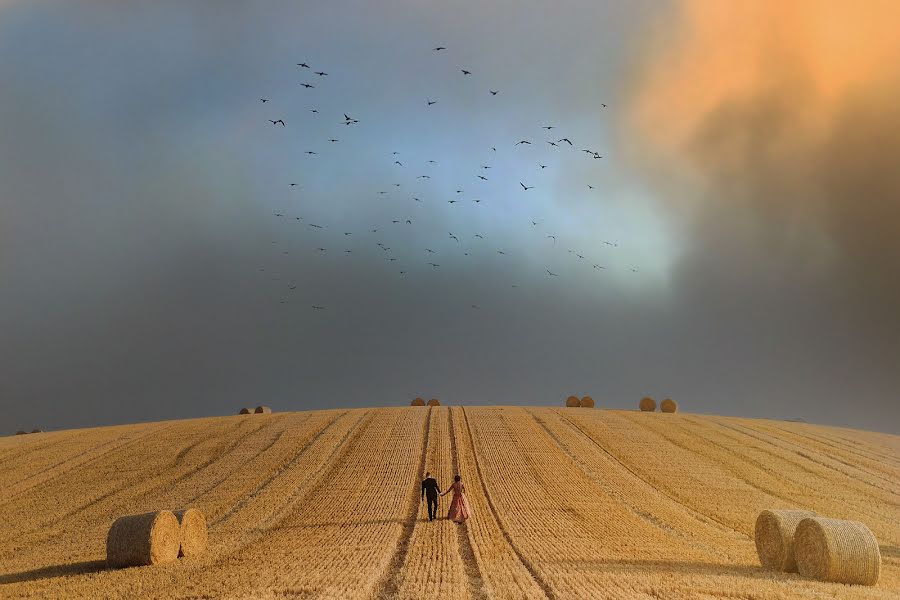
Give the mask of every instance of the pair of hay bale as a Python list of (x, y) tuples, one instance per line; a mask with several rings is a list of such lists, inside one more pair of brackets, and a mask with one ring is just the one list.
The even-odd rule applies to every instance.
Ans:
[(441, 405), (439, 400), (434, 398), (430, 399), (426, 403), (424, 399), (420, 397), (418, 397), (411, 401), (411, 406), (439, 406)]
[(765, 567), (786, 572), (799, 572), (801, 576), (827, 582), (864, 585), (875, 585), (880, 575), (881, 558), (877, 539), (864, 523), (821, 517), (812, 511), (796, 510), (764, 510), (757, 519), (755, 531), (755, 541), (761, 564)]
[(272, 412), (271, 408), (267, 406), (257, 406), (255, 410), (252, 410), (248, 408), (242, 408), (239, 412), (240, 415), (249, 414), (271, 414)]
[(164, 510), (120, 517), (112, 524), (107, 537), (107, 567), (128, 567), (161, 564), (173, 561), (180, 557), (191, 557), (201, 554), (206, 550), (208, 539), (206, 521), (202, 511), (192, 508), (174, 511)]
[(595, 405), (593, 398), (589, 396), (585, 396), (580, 399), (576, 396), (573, 395), (566, 398), (566, 407), (580, 407), (593, 408)]
[[(639, 403), (639, 409), (644, 412), (654, 412), (657, 407), (656, 401), (651, 397), (648, 396), (641, 399)], [(660, 411), (666, 413), (673, 413), (677, 412), (678, 408), (677, 402), (676, 402), (670, 398), (665, 398), (660, 404)]]

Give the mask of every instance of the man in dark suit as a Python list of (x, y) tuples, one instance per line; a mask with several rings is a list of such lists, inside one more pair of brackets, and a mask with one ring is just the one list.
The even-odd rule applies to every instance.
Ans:
[(427, 499), (428, 507), (429, 521), (433, 521), (436, 517), (438, 501), (438, 495), (440, 492), (436, 479), (432, 478), (429, 472), (426, 472), (426, 477), (422, 482), (422, 497)]

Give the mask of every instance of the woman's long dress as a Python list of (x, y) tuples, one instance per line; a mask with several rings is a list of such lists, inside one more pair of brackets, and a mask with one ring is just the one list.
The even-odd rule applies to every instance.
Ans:
[(448, 514), (448, 519), (461, 524), (471, 516), (471, 510), (465, 495), (465, 488), (462, 482), (455, 482), (451, 487), (453, 494), (452, 500)]

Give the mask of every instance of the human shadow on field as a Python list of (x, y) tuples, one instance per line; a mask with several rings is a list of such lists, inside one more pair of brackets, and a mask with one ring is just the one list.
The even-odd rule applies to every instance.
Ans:
[(586, 560), (574, 559), (572, 560), (549, 561), (549, 564), (564, 565), (598, 571), (632, 571), (638, 569), (654, 571), (711, 575), (736, 575), (749, 577), (770, 579), (775, 578), (797, 578), (797, 574), (784, 573), (768, 570), (759, 565), (702, 562), (698, 561), (617, 559), (603, 560)]
[(0, 575), (0, 585), (28, 581), (44, 579), (49, 579), (73, 575), (94, 573), (106, 570), (106, 562), (102, 560), (101, 560), (65, 564), (48, 566), (23, 572)]

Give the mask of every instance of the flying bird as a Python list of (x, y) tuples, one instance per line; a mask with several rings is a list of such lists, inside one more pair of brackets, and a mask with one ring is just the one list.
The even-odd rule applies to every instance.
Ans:
[(401, 162), (397, 160), (396, 161), (395, 159), (394, 164), (396, 164), (402, 167), (403, 166)]
[(328, 141), (334, 143), (340, 141), (337, 139), (331, 138), (333, 139), (329, 139)]
[(475, 234), (473, 237), (481, 239), (484, 239), (482, 235), (478, 234)]
[(425, 248), (426, 251), (433, 254), (434, 252), (435, 254), (435, 251), (431, 249), (427, 248)]
[(547, 168), (547, 165), (539, 164), (540, 168), (543, 169)]
[(319, 111), (316, 109), (310, 109), (310, 112), (314, 113), (318, 113)]
[(434, 263), (430, 262), (426, 264), (428, 264), (433, 267), (439, 267), (439, 264)]
[(294, 187), (298, 185), (297, 183), (290, 183), (289, 185), (290, 187)]
[(296, 67), (297, 66), (309, 69), (310, 67), (308, 64), (304, 63), (297, 63)]
[(309, 155), (316, 155), (316, 152), (312, 151), (306, 151), (305, 153)]
[(557, 147), (558, 147), (558, 144), (552, 141), (548, 141), (547, 143), (552, 146)]
[(548, 238), (552, 238), (554, 242), (554, 247), (557, 240), (557, 239), (555, 235), (549, 235), (545, 236)]
[(427, 106), (430, 106), (436, 103), (436, 101), (432, 101), (429, 99), (427, 99)]
[(569, 144), (571, 146), (573, 145), (571, 141), (567, 138), (563, 138), (559, 140), (556, 141), (559, 142), (565, 142)]
[(436, 161), (432, 160), (427, 161), (431, 164), (436, 164)]
[(479, 175), (477, 177), (482, 180), (487, 181), (488, 179), (486, 177)]
[(592, 267), (595, 269), (605, 269), (605, 267), (597, 264), (593, 264)]
[(305, 83), (303, 83), (299, 84), (305, 88), (310, 89), (315, 88), (315, 86), (311, 84)]
[(436, 51), (439, 51), (446, 50), (446, 47), (438, 46), (440, 47), (436, 47), (432, 50)]
[(530, 146), (531, 142), (526, 140), (522, 140), (518, 142), (514, 145), (529, 144)]
[(604, 109), (605, 108), (608, 106), (605, 104), (601, 103), (601, 105)]
[(492, 166), (488, 166), (482, 165), (481, 168), (484, 169), (490, 169), (491, 167)]
[(431, 177), (427, 175), (421, 175), (416, 178), (425, 178), (430, 179)]
[(321, 229), (324, 227), (319, 225), (310, 223), (309, 226), (315, 228)]
[(498, 250), (497, 249), (497, 253), (501, 255), (505, 255), (506, 253), (502, 251)]
[(524, 183), (520, 182), (520, 186), (526, 191), (535, 187), (533, 186), (526, 186)]
[(588, 149), (583, 149), (582, 151), (589, 154), (595, 154), (597, 153), (593, 151)]
[(471, 75), (471, 72), (464, 69), (461, 69), (461, 72), (465, 75)]
[(259, 100), (263, 103), (265, 103), (269, 101), (269, 99), (265, 98), (259, 98)]
[(587, 187), (592, 190), (595, 188), (592, 185), (588, 184), (587, 183)]
[(595, 152), (593, 158), (596, 159), (600, 159), (604, 158), (596, 152)]
[(548, 269), (547, 268), (547, 273), (551, 276), (558, 276), (558, 275), (552, 272)]
[(553, 126), (543, 126), (541, 127), (549, 131), (550, 130), (551, 130), (555, 127)]
[(455, 200), (449, 200), (448, 203), (452, 204), (458, 202)]
[(496, 96), (499, 92), (499, 90), (495, 91), (491, 90), (489, 90), (490, 94), (494, 96)]
[(457, 244), (459, 241), (459, 240), (456, 236), (451, 233), (450, 232), (449, 237), (452, 239), (456, 240)]
[(280, 119), (276, 120), (267, 120), (274, 125), (280, 124), (284, 127), (286, 126), (284, 121), (282, 120), (284, 119)]
[(321, 76), (327, 76), (328, 74), (328, 73), (320, 71), (319, 72), (315, 72), (316, 75)]

